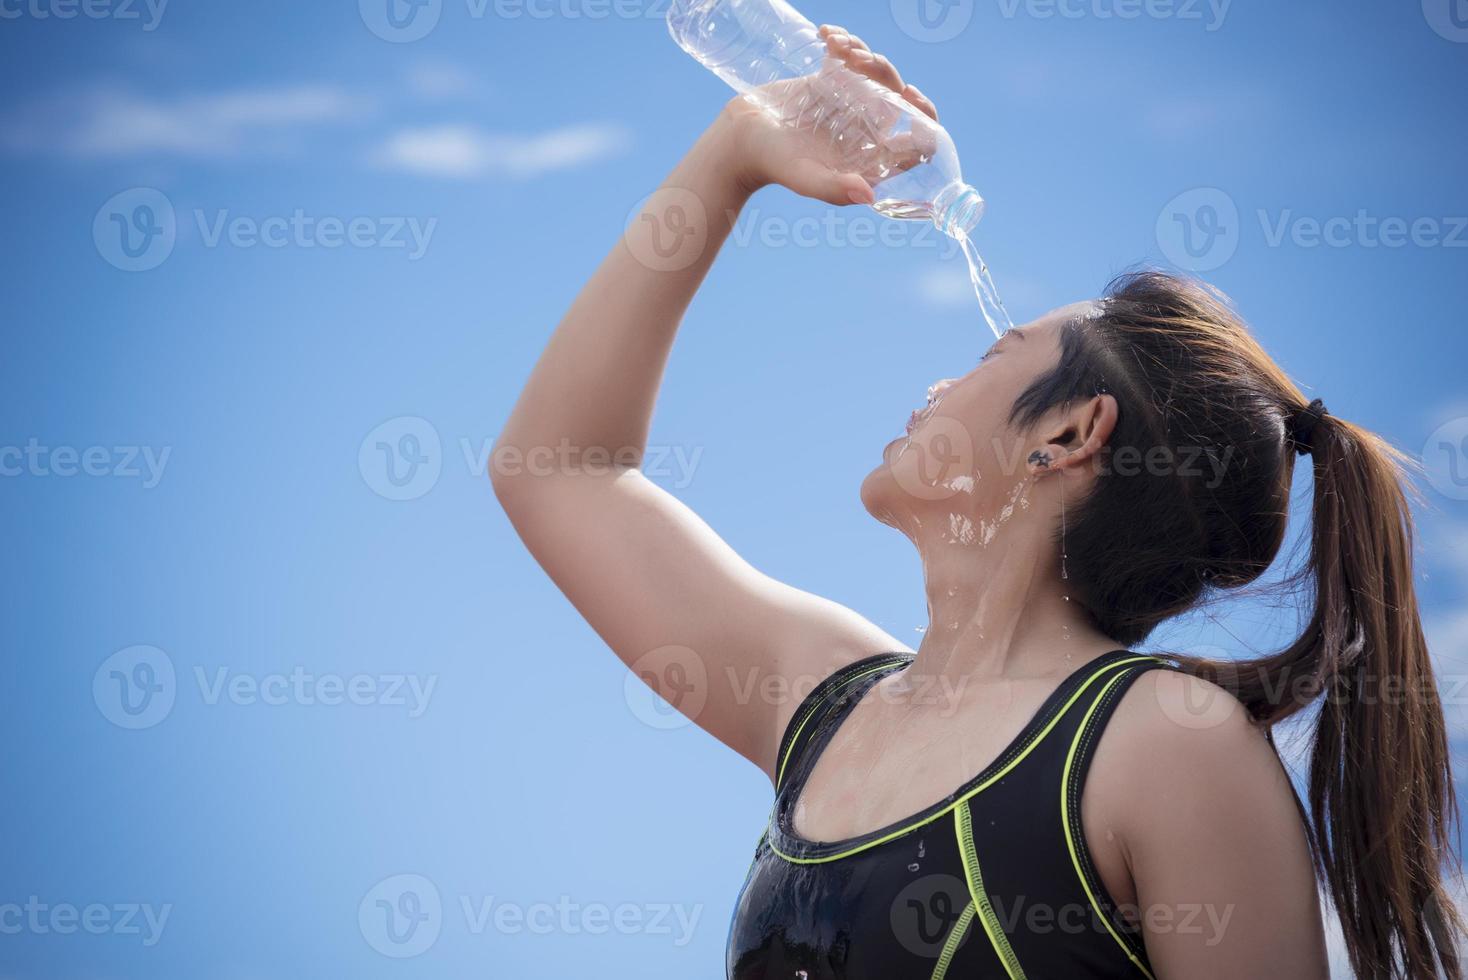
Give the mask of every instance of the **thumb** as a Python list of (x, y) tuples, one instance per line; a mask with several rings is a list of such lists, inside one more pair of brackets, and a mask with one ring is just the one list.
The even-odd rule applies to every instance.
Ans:
[(787, 186), (796, 193), (834, 205), (843, 206), (854, 204), (870, 205), (875, 202), (875, 195), (866, 180), (856, 173), (839, 173), (813, 158), (803, 158), (793, 162)]

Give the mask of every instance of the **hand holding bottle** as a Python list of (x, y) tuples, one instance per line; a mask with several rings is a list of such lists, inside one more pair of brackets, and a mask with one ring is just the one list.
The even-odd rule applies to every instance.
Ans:
[[(877, 203), (872, 187), (930, 159), (938, 143), (937, 109), (915, 86), (907, 85), (889, 60), (872, 52), (861, 39), (830, 25), (819, 28), (826, 52), (820, 70), (799, 78), (771, 81), (729, 101), (719, 123), (732, 131), (736, 176), (749, 192), (775, 182), (803, 195), (836, 205)], [(871, 88), (866, 79), (892, 93), (873, 100)], [(902, 105), (904, 101), (921, 112), (920, 117)]]

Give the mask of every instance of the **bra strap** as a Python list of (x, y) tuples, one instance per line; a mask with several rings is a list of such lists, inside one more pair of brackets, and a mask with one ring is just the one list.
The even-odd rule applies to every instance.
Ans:
[(802, 702), (788, 724), (781, 740), (777, 762), (775, 786), (777, 792), (783, 788), (787, 775), (793, 771), (815, 732), (819, 731), (821, 719), (840, 701), (841, 694), (864, 679), (909, 663), (913, 655), (902, 653), (873, 655), (848, 665), (822, 681)]

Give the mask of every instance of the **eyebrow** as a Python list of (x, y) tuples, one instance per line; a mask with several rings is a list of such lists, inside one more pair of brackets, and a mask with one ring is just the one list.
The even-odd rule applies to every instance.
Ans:
[(1014, 327), (1005, 333), (1005, 337), (1013, 336), (1022, 341), (1027, 339), (1023, 332), (1024, 328), (1020, 327)]

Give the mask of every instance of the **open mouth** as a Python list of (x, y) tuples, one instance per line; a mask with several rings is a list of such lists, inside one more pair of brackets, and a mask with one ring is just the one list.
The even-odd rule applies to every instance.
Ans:
[(917, 410), (912, 413), (906, 425), (906, 432), (910, 436), (915, 429), (929, 418), (935, 411), (939, 402), (936, 392), (936, 386), (929, 388), (927, 394), (927, 403), (923, 409)]

